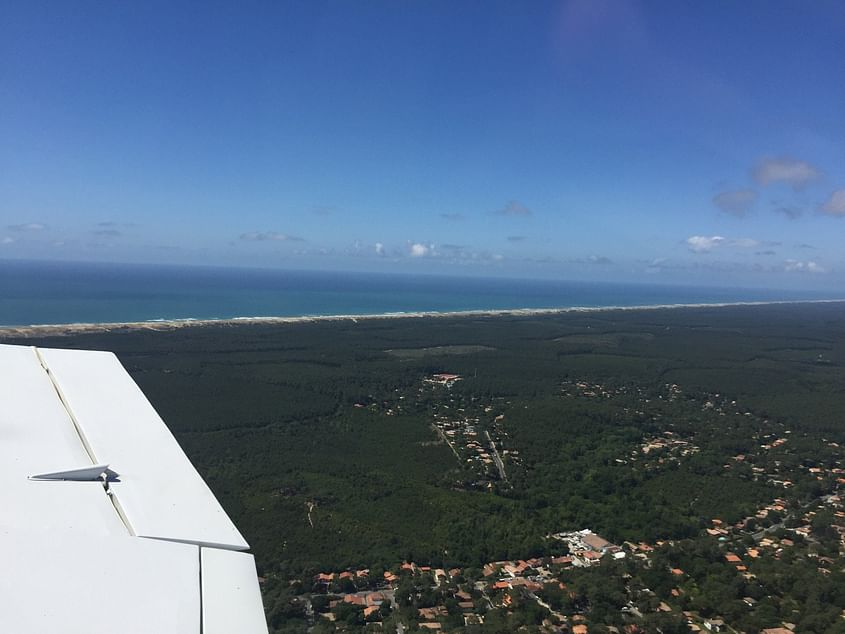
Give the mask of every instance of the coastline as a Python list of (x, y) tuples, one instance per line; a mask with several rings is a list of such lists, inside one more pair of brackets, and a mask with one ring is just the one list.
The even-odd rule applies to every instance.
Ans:
[(130, 322), (50, 324), (41, 324), (18, 326), (0, 326), (0, 338), (24, 338), (50, 336), (68, 336), (84, 334), (146, 330), (151, 331), (170, 331), (192, 327), (234, 326), (241, 325), (277, 325), (318, 322), (381, 320), (415, 318), (497, 317), (502, 316), (524, 317), (579, 313), (681, 309), (742, 307), (777, 305), (791, 305), (845, 303), (845, 299), (819, 299), (815, 300), (795, 300), (664, 304), (645, 305), (506, 309), (488, 309), (457, 311), (417, 311), (371, 314), (351, 314), (288, 316), (245, 317), (197, 319), (192, 318)]

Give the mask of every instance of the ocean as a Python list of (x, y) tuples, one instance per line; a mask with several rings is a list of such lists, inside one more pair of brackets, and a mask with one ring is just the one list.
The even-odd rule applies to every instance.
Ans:
[(148, 265), (0, 261), (0, 325), (16, 325), (130, 322), (164, 320), (383, 314), (387, 313), (664, 305), (840, 299), (834, 295), (817, 292), (667, 286), (662, 285), (401, 275)]

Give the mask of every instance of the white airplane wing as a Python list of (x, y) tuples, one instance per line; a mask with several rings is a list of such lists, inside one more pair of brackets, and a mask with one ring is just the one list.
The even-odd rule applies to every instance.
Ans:
[(250, 548), (145, 396), (112, 353), (0, 345), (0, 567), (0, 631), (23, 634), (48, 632), (79, 633), (267, 634), (253, 556), (243, 551)]

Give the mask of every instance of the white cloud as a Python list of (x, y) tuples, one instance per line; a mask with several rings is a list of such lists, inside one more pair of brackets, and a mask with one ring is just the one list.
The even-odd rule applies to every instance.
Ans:
[(25, 224), (8, 225), (7, 228), (9, 230), (18, 232), (33, 231), (41, 231), (46, 229), (46, 225), (39, 223), (23, 223)]
[(485, 251), (475, 251), (469, 245), (452, 244), (448, 243), (439, 245), (420, 243), (413, 244), (408, 241), (408, 254), (412, 257), (424, 257), (428, 259), (437, 259), (442, 262), (458, 265), (467, 266), (475, 264), (483, 265), (500, 263), (508, 259), (504, 254)]
[(8, 236), (4, 236), (1, 241), (0, 239), (0, 244), (6, 245), (14, 243), (16, 240), (13, 238)]
[(705, 236), (692, 236), (686, 239), (687, 248), (696, 253), (706, 253), (723, 244), (726, 240), (726, 238), (719, 236), (713, 236), (709, 237)]
[(267, 232), (249, 232), (240, 235), (240, 239), (244, 241), (291, 241), (300, 242), (304, 240), (302, 238), (274, 231)]
[(613, 264), (613, 261), (609, 258), (605, 256), (591, 255), (585, 258), (576, 258), (568, 260), (569, 263), (578, 264), (585, 264), (606, 265)]
[(684, 241), (691, 252), (698, 253), (708, 253), (718, 248), (727, 247), (746, 249), (757, 248), (763, 246), (779, 246), (780, 243), (772, 242), (763, 242), (749, 238), (735, 238), (731, 239), (721, 236), (691, 236)]
[(502, 215), (518, 217), (524, 217), (532, 215), (532, 211), (520, 202), (515, 200), (511, 200), (506, 204), (504, 208), (500, 209), (497, 213)]
[(797, 190), (804, 188), (805, 186), (821, 177), (821, 172), (814, 166), (807, 162), (786, 157), (763, 159), (752, 172), (753, 177), (757, 183), (764, 185), (779, 182), (788, 184)]
[(375, 253), (380, 256), (384, 256), (385, 254), (385, 249), (384, 244), (380, 242), (376, 242), (374, 246)]
[(737, 216), (744, 216), (752, 207), (758, 196), (756, 191), (749, 189), (737, 190), (720, 192), (712, 199), (714, 204), (723, 212)]
[(822, 207), (822, 211), (827, 214), (834, 216), (845, 216), (845, 189), (840, 189), (832, 193), (829, 199)]
[(824, 273), (827, 271), (815, 261), (800, 261), (791, 259), (784, 262), (784, 269), (788, 272)]
[(433, 249), (433, 245), (428, 245), (421, 243), (413, 243), (409, 245), (409, 252), (411, 257), (424, 257), (430, 254), (432, 249)]

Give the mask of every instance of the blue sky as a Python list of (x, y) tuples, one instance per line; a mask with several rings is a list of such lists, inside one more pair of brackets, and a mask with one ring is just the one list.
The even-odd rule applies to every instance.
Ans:
[(306, 2), (3, 2), (0, 17), (0, 258), (172, 263), (807, 288), (845, 288), (845, 3), (768, 1), (691, 3), (582, 0), (559, 2)]

